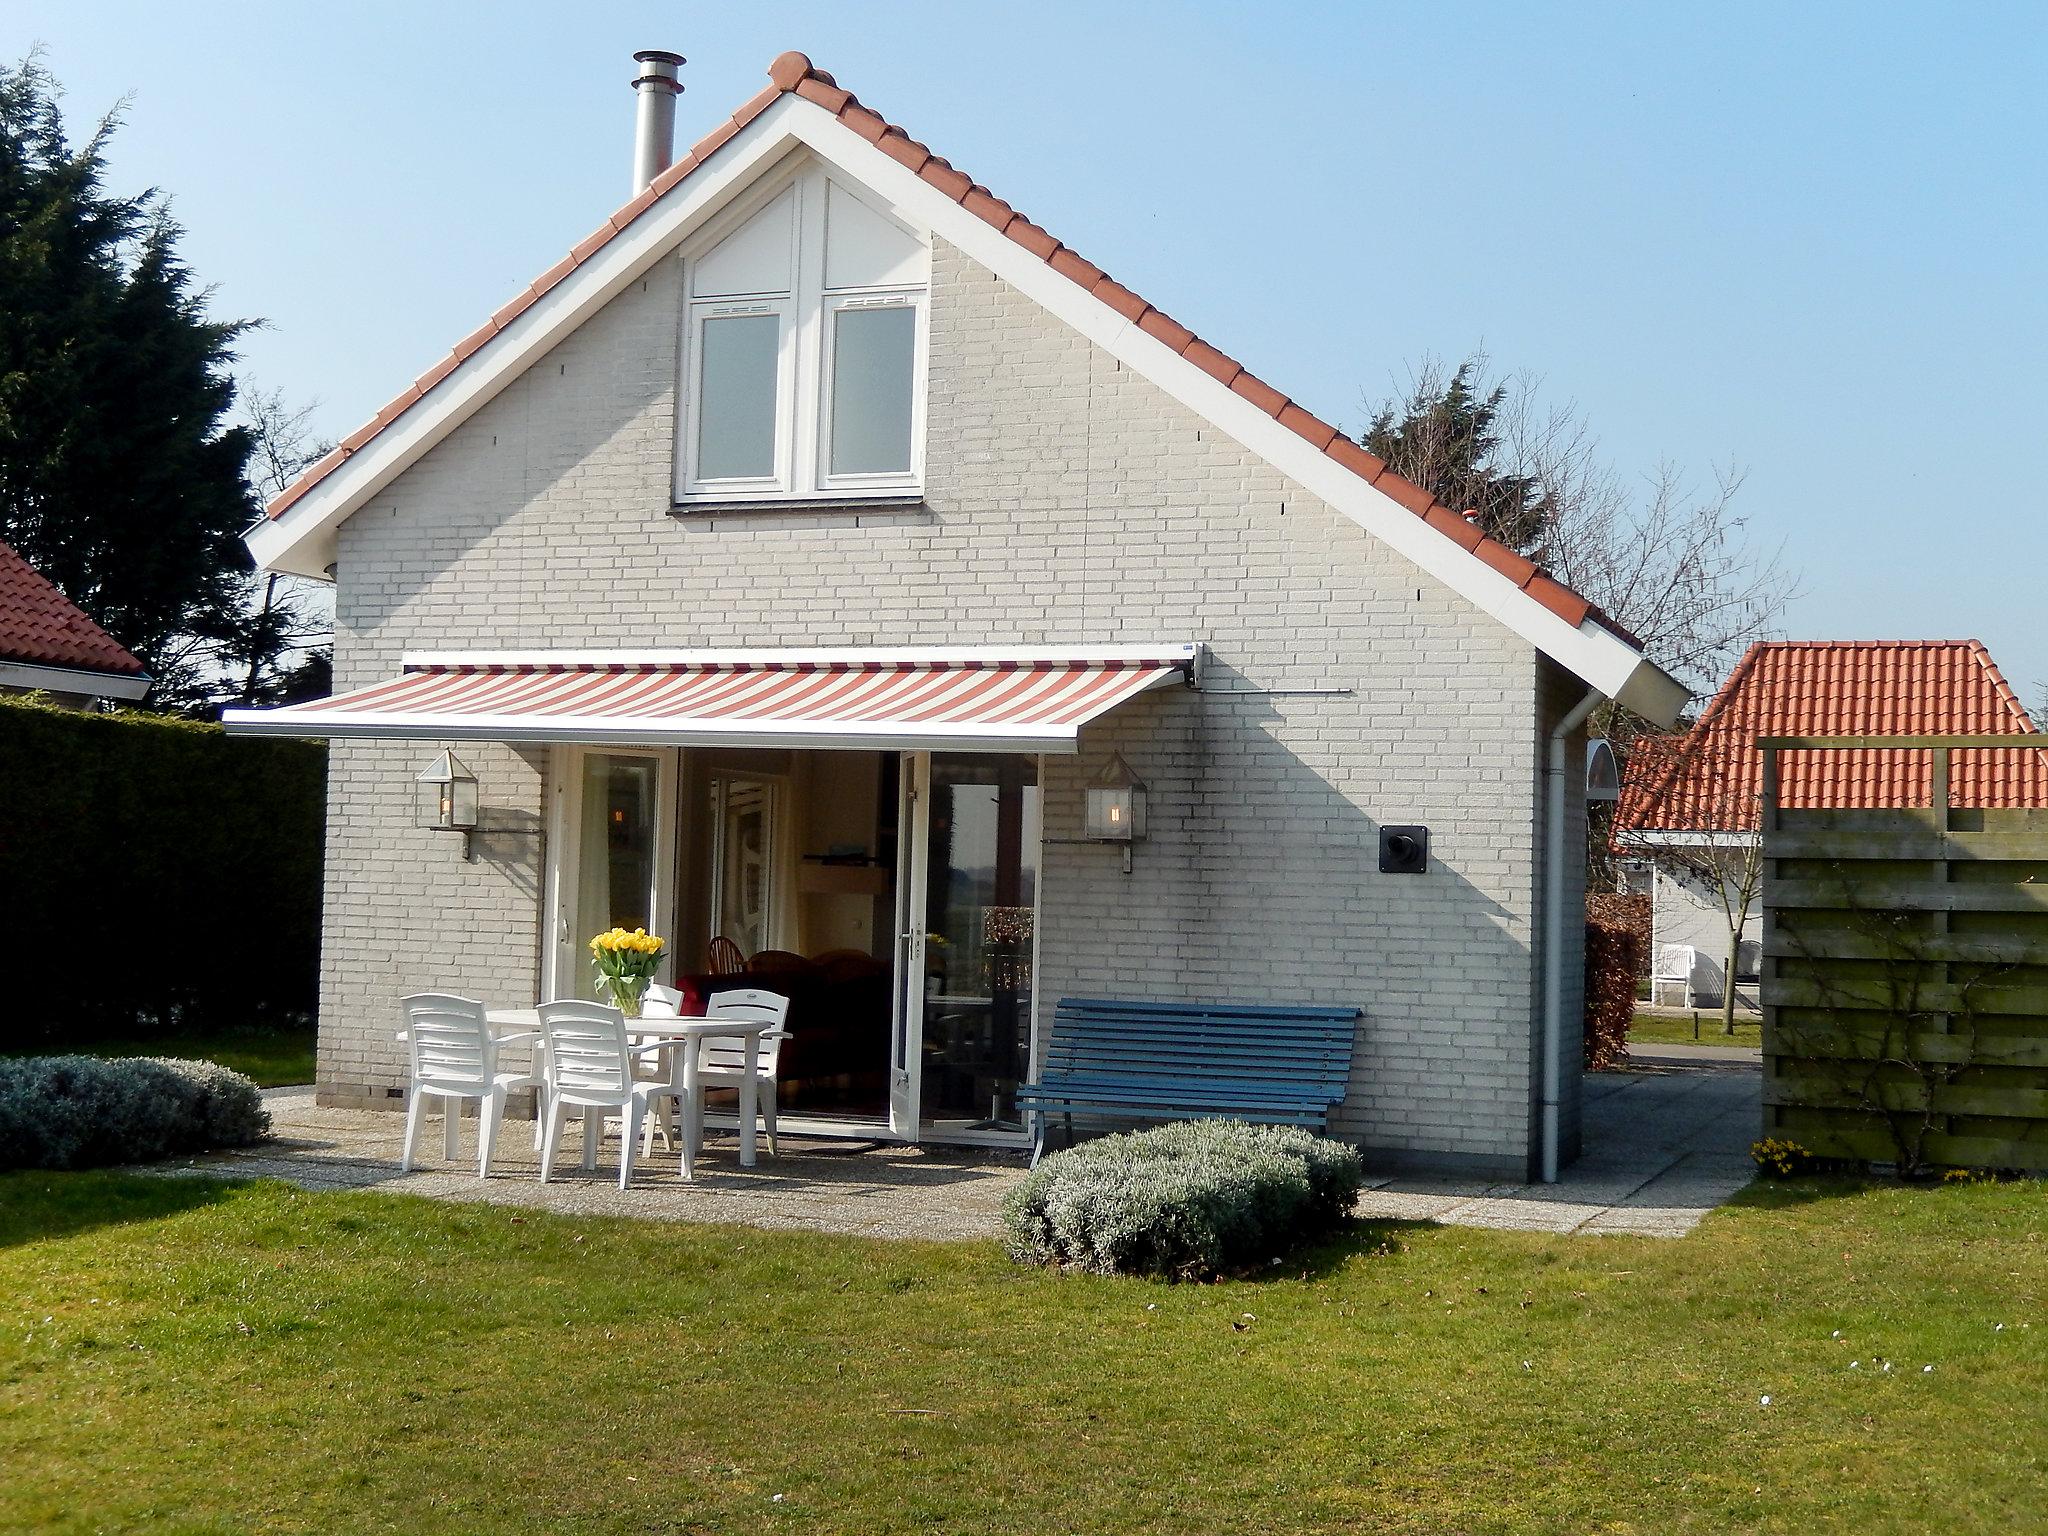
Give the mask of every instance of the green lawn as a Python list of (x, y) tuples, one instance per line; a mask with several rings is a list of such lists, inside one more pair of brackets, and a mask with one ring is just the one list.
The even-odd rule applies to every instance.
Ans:
[(1699, 1011), (1696, 1038), (1694, 1020), (1691, 1013), (1681, 1016), (1637, 1012), (1633, 1017), (1628, 1036), (1631, 1043), (1652, 1044), (1682, 1043), (1687, 1044), (1759, 1046), (1761, 1038), (1761, 1021), (1754, 1015), (1737, 1014), (1735, 1036), (1724, 1035), (1722, 1015), (1718, 1009)]
[(294, 1030), (255, 1027), (62, 1042), (25, 1050), (3, 1051), (0, 1056), (38, 1055), (68, 1053), (108, 1057), (163, 1056), (213, 1061), (249, 1076), (263, 1087), (305, 1084), (314, 1082), (315, 1033), (312, 1029)]
[(1175, 1287), (1013, 1269), (991, 1245), (934, 1245), (543, 1215), (498, 1206), (104, 1174), (0, 1177), (0, 1527), (48, 1531), (1049, 1532), (2018, 1531), (2048, 1527), (2048, 1212), (2042, 1184), (1945, 1187), (1762, 1186), (1681, 1242), (1383, 1226), (1255, 1282)]

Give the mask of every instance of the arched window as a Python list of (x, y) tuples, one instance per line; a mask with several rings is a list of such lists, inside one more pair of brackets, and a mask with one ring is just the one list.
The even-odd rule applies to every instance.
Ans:
[(677, 485), (678, 502), (793, 499), (849, 500), (915, 493), (921, 485), (928, 247), (918, 235), (811, 163), (769, 182), (685, 250)]

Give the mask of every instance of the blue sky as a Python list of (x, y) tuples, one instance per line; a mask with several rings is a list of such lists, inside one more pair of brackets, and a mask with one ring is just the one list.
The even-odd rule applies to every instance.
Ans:
[(1749, 475), (1738, 505), (1803, 575), (1805, 594), (1785, 617), (1794, 637), (1982, 637), (2030, 703), (2047, 680), (2048, 479), (2034, 461), (2048, 445), (2048, 121), (2037, 96), (2048, 67), (2048, 5), (1352, 5), (856, 4), (165, 4), (15, 0), (0, 12), (0, 55), (43, 43), (79, 131), (124, 95), (130, 103), (112, 158), (117, 186), (167, 188), (220, 313), (269, 321), (245, 346), (248, 377), (313, 401), (330, 436), (352, 428), (623, 201), (629, 190), (630, 52), (661, 45), (689, 55), (678, 136), (686, 143), (759, 88), (769, 59), (791, 46), (1111, 272), (1328, 418), (1353, 427), (1419, 358), (1486, 347), (1502, 370), (1539, 372), (1550, 398), (1576, 403), (1624, 473), (1737, 461)]

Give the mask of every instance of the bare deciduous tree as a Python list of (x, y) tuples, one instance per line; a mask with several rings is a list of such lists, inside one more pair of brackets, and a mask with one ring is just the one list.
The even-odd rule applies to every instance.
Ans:
[(1703, 750), (1697, 730), (1689, 736), (1644, 742), (1639, 749), (1659, 753), (1644, 781), (1660, 786), (1658, 803), (1667, 826), (1652, 828), (1614, 826), (1613, 841), (1622, 856), (1647, 860), (1669, 876), (1710, 894), (1724, 918), (1726, 941), (1722, 959), (1722, 1033), (1733, 1036), (1742, 932), (1761, 901), (1764, 867), (1759, 790), (1748, 774), (1748, 756)]
[(1542, 402), (1539, 377), (1526, 373), (1496, 377), (1483, 351), (1454, 367), (1426, 358), (1396, 395), (1368, 404), (1369, 438), (1390, 450), (1392, 468), (1457, 507), (1486, 500), (1487, 487), (1506, 487), (1515, 509), (1539, 509), (1540, 521), (1500, 519), (1488, 530), (1506, 538), (1519, 526), (1518, 547), (1638, 637), (1651, 659), (1695, 687), (1710, 690), (1752, 641), (1769, 636), (1798, 586), (1779, 549), (1761, 547), (1733, 505), (1744, 475), (1732, 464), (1716, 471), (1704, 487), (1667, 462), (1632, 484), (1600, 455), (1598, 441), (1575, 405)]
[[(325, 690), (333, 626), (332, 589), (323, 583), (281, 573), (257, 571), (250, 577), (249, 620), (240, 641), (225, 648), (220, 658), (224, 669), (232, 669), (232, 702), (242, 705), (281, 702)], [(309, 424), (314, 405), (290, 406), (279, 389), (250, 388), (245, 393), (242, 409), (255, 445), (248, 467), (249, 479), (265, 504), (280, 493), (333, 446), (314, 435)]]

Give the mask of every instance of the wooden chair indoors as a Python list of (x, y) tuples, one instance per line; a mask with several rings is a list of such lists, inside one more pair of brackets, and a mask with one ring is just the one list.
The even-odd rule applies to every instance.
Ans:
[(707, 957), (707, 969), (712, 975), (727, 976), (743, 974), (746, 969), (746, 957), (735, 942), (720, 934), (709, 942)]

